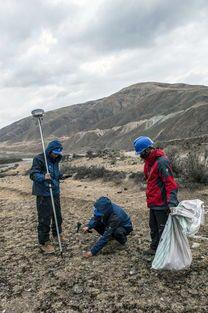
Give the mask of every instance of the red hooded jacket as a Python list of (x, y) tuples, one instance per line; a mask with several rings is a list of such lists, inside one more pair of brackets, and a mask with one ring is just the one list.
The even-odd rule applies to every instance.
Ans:
[(173, 176), (172, 167), (168, 159), (163, 150), (159, 149), (153, 149), (147, 159), (145, 159), (144, 172), (147, 183), (146, 195), (147, 199), (147, 205), (149, 208), (160, 209), (166, 209), (169, 207), (174, 207), (178, 205), (177, 194), (178, 190), (178, 186)]

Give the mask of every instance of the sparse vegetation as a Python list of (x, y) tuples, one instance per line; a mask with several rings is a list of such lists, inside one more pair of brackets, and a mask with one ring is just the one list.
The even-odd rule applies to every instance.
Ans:
[(183, 168), (183, 160), (182, 155), (178, 147), (176, 146), (168, 146), (165, 150), (166, 153), (172, 165), (172, 167), (173, 171), (176, 176), (180, 176)]
[(203, 151), (205, 152), (201, 154), (197, 154), (196, 152), (190, 152), (187, 157), (186, 167), (187, 175), (187, 179), (188, 177), (191, 181), (199, 183), (208, 184), (208, 153), (207, 151)]
[[(31, 193), (32, 182), (22, 174), (31, 166), (27, 163), (20, 165), (20, 176), (7, 177), (0, 180), (0, 190), (1, 208), (0, 212), (1, 242), (1, 277), (0, 282), (1, 312), (10, 313), (36, 313), (40, 312), (51, 313), (60, 312), (109, 313), (143, 312), (154, 313), (183, 313), (192, 312), (203, 313), (207, 311), (207, 281), (207, 244), (206, 240), (191, 238), (190, 243), (193, 254), (193, 262), (190, 269), (178, 272), (151, 270), (151, 258), (143, 253), (149, 246), (149, 240), (148, 211), (146, 207), (145, 187), (144, 183), (131, 189), (137, 166), (132, 167), (132, 182), (128, 185), (119, 185), (105, 182), (101, 179), (95, 181), (89, 180), (66, 180), (62, 186), (61, 198), (64, 221), (64, 232), (66, 240), (63, 246), (63, 259), (59, 254), (58, 242), (52, 241), (56, 250), (56, 255), (45, 256), (41, 254), (37, 245), (35, 200)], [(76, 232), (77, 223), (80, 222), (85, 225), (92, 213), (92, 206), (97, 197), (105, 194), (114, 202), (125, 208), (131, 217), (134, 224), (134, 230), (128, 238), (128, 246), (124, 249), (120, 249), (120, 245), (113, 240), (95, 257), (91, 260), (82, 258), (82, 251), (88, 251), (97, 239), (96, 234), (85, 234)], [(198, 198), (207, 203), (207, 189), (204, 185), (194, 191), (184, 188), (180, 192), (180, 200)], [(206, 221), (204, 226), (200, 230), (199, 236), (206, 237), (208, 229)], [(72, 165), (78, 164), (83, 165), (83, 159), (65, 163)], [(115, 178), (123, 177), (119, 173)]]
[(94, 152), (90, 150), (86, 153), (89, 155), (89, 154), (94, 157), (107, 158), (112, 158), (121, 157), (122, 155), (120, 151), (112, 149), (107, 149), (106, 147), (106, 149), (94, 151)]
[(144, 182), (145, 180), (144, 174), (141, 172), (133, 172), (129, 175), (129, 179), (133, 179), (136, 184), (141, 183), (139, 182)]
[[(148, 211), (146, 207), (145, 191), (146, 186), (143, 181), (142, 164), (132, 164), (132, 158), (125, 159), (123, 163), (118, 161), (115, 167), (111, 165), (111, 158), (98, 158), (94, 159), (78, 158), (62, 162), (62, 172), (75, 179), (67, 179), (62, 186), (61, 197), (64, 221), (64, 232), (66, 239), (64, 246), (64, 260), (58, 256), (58, 244), (53, 241), (56, 251), (56, 255), (48, 257), (41, 254), (36, 244), (36, 213), (34, 199), (31, 195), (31, 187), (32, 183), (25, 174), (31, 165), (25, 162), (18, 167), (19, 174), (11, 177), (16, 171), (7, 172), (4, 178), (0, 178), (1, 213), (1, 226), (3, 230), (2, 247), (4, 269), (0, 283), (2, 287), (0, 291), (2, 306), (2, 312), (22, 312), (22, 304), (24, 299), (25, 308), (24, 312), (115, 312), (123, 313), (128, 312), (167, 312), (166, 307), (161, 299), (161, 292), (168, 300), (168, 305), (173, 305), (171, 312), (192, 312), (193, 306), (196, 307), (196, 312), (206, 312), (207, 270), (206, 256), (207, 250), (206, 241), (193, 239), (190, 243), (194, 243), (198, 247), (193, 249), (193, 262), (191, 268), (178, 274), (169, 272), (159, 273), (151, 270), (151, 259), (143, 254), (149, 245)], [(127, 249), (121, 250), (115, 241), (111, 241), (92, 262), (81, 257), (83, 251), (87, 251), (96, 240), (95, 235), (76, 233), (76, 228), (78, 221), (85, 225), (92, 212), (91, 208), (96, 198), (102, 195), (106, 195), (114, 201), (126, 209), (132, 218), (134, 225), (134, 231), (129, 237)], [(200, 185), (192, 191), (190, 188), (180, 188), (180, 200), (198, 198), (207, 203), (207, 187)], [(207, 222), (200, 230), (200, 236), (206, 237), (207, 231)], [(203, 154), (197, 153), (196, 156), (203, 162)], [(138, 302), (135, 296), (135, 291), (141, 296)], [(183, 284), (184, 295), (178, 292)], [(195, 295), (187, 300), (187, 294)], [(122, 302), (118, 302), (118, 293)], [(42, 277), (46, 278), (42, 285)], [(183, 155), (178, 151), (179, 158)]]
[(19, 173), (17, 172), (7, 173), (11, 170), (15, 170), (18, 166), (18, 164), (14, 164), (13, 166), (9, 166), (7, 167), (1, 168), (0, 173), (0, 178), (1, 178), (9, 176), (15, 176)]
[(13, 163), (20, 162), (23, 160), (20, 158), (0, 158), (0, 164), (8, 164)]
[(193, 150), (185, 153), (186, 152), (181, 152), (178, 147), (174, 146), (170, 146), (166, 148), (166, 152), (172, 164), (172, 166), (173, 170), (177, 177), (181, 178), (186, 181), (189, 182), (194, 182), (199, 183), (208, 184), (208, 151), (207, 147), (206, 147), (199, 149), (193, 148)]
[(126, 173), (119, 171), (112, 171), (108, 170), (103, 166), (89, 166), (89, 167), (84, 165), (82, 166), (73, 166), (69, 163), (67, 161), (64, 165), (63, 163), (61, 169), (65, 174), (65, 175), (69, 177), (73, 177), (75, 179), (97, 179), (101, 178), (105, 181), (109, 181), (111, 180), (115, 182), (115, 183), (119, 183), (126, 177)]
[(86, 153), (86, 157), (90, 159), (93, 159), (91, 158), (95, 157), (95, 154), (92, 150), (88, 150)]

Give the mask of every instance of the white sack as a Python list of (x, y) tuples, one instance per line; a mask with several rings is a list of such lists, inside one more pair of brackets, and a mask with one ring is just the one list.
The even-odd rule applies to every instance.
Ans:
[(171, 210), (172, 212), (169, 216), (159, 243), (154, 259), (152, 263), (152, 268), (159, 270), (163, 269), (168, 270), (181, 270), (186, 268), (190, 266), (192, 261), (192, 256), (187, 236), (192, 236), (197, 233), (201, 224), (204, 223), (204, 211), (203, 202), (197, 199), (195, 200), (188, 200), (180, 202), (179, 205)]
[(172, 211), (171, 216), (176, 216), (180, 223), (182, 228), (183, 233), (188, 236), (192, 236), (196, 234), (199, 230), (200, 226), (204, 224), (204, 208), (203, 203), (200, 199), (197, 199), (193, 200), (185, 200), (180, 202), (179, 205), (171, 210)]

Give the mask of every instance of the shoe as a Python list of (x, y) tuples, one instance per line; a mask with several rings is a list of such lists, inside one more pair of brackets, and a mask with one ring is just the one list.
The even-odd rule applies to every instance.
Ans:
[(53, 244), (52, 246), (50, 242), (46, 242), (44, 245), (40, 245), (40, 247), (41, 251), (45, 254), (51, 254), (55, 253), (55, 248), (54, 250)]
[(149, 250), (144, 251), (144, 255), (150, 256), (154, 256), (156, 252), (157, 251), (151, 248), (147, 249)]
[[(65, 242), (66, 240), (63, 234), (60, 234), (60, 238), (61, 242)], [(58, 241), (58, 236), (53, 236), (54, 240), (57, 241)]]

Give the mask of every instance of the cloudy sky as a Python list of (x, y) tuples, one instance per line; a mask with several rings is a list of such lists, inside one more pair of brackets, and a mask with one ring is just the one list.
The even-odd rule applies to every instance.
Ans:
[(5, 126), (21, 118), (29, 115), (32, 109), (39, 107), (49, 110), (106, 96), (131, 84), (144, 81), (179, 82), (208, 85), (208, 0), (202, 0), (68, 0), (0, 0), (0, 127)]

